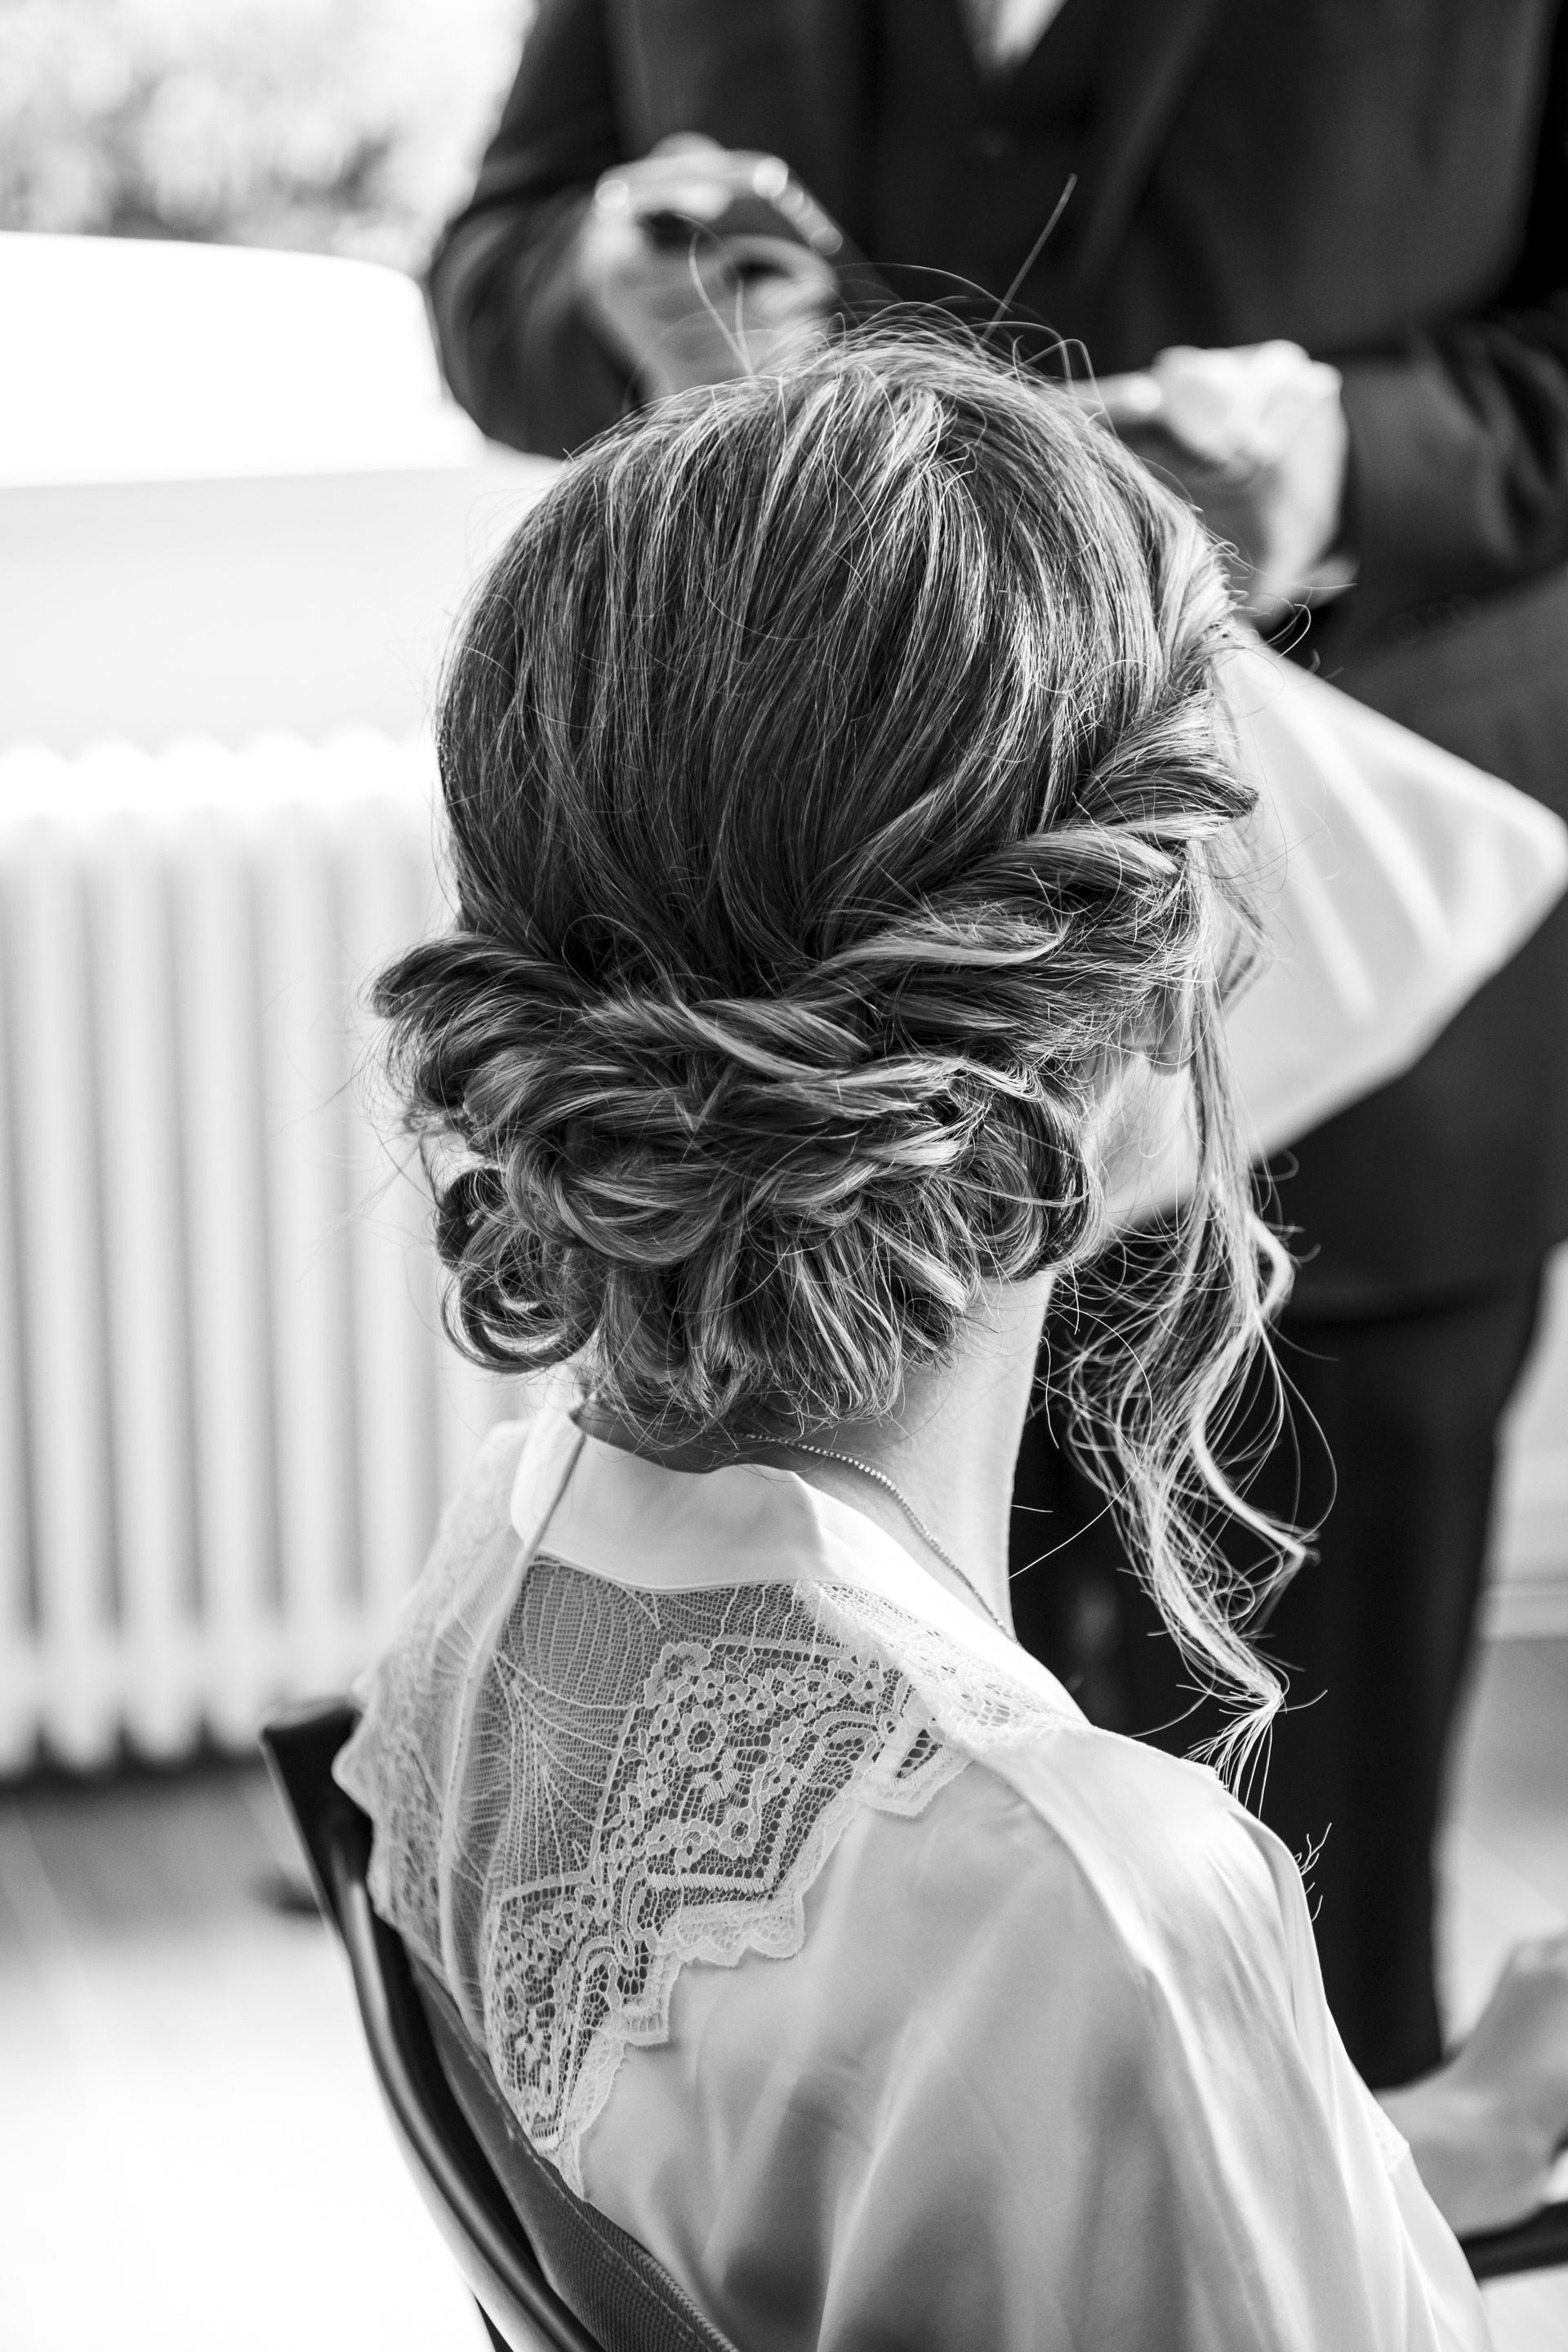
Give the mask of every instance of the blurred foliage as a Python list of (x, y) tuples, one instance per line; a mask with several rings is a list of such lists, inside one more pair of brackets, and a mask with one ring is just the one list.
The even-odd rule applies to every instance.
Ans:
[(0, 0), (0, 227), (176, 237), (331, 250), (417, 268), (447, 213), (460, 200), (514, 70), (529, 0)]

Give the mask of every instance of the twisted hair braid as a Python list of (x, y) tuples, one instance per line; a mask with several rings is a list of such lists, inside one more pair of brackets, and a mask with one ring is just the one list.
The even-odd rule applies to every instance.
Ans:
[[(665, 403), (568, 465), (484, 582), (460, 634), (441, 698), (439, 741), (458, 919), (383, 973), (376, 993), (402, 1101), (430, 1147), (453, 1329), (479, 1361), (515, 1370), (579, 1357), (609, 1408), (662, 1444), (814, 1428), (890, 1412), (910, 1370), (942, 1355), (983, 1283), (1074, 1269), (1079, 1335), (1060, 1375), (1080, 1449), (1102, 1476), (1176, 1636), (1210, 1678), (1247, 1699), (1254, 1729), (1278, 1702), (1272, 1678), (1246, 1645), (1201, 1536), (1209, 1500), (1237, 1506), (1214, 1454), (1228, 1394), (1256, 1345), (1278, 1257), (1251, 1214), (1225, 1091), (1219, 1004), (1248, 932), (1226, 841), (1249, 803), (1218, 720), (1212, 667), (1230, 625), (1222, 581), (1196, 520), (1063, 398), (958, 346), (906, 340), (842, 348), (792, 374)], [(1204, 1167), (1198, 1197), (1155, 1267), (1131, 1285), (1108, 1242), (1094, 1123), (1110, 1073), (1180, 1005), (1190, 1039)]]

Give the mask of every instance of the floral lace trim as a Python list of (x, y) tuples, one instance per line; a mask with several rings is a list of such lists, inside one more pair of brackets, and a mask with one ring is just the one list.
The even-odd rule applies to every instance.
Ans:
[(911, 1685), (942, 1737), (975, 1754), (1032, 1743), (1049, 1732), (1088, 1732), (1089, 1722), (1054, 1677), (1023, 1649), (1002, 1663), (957, 1645), (949, 1634), (876, 1591), (847, 1585), (816, 1587), (824, 1622), (852, 1642), (894, 1661)]
[[(942, 1742), (905, 1676), (877, 1654), (831, 1637), (802, 1589), (756, 1588), (748, 1592), (658, 1598), (657, 1615), (733, 1621), (662, 1642), (642, 1687), (616, 1730), (599, 1810), (574, 1869), (492, 1894), (485, 1908), (479, 1959), (487, 2043), (499, 2080), (531, 2138), (580, 2189), (580, 2140), (605, 2104), (626, 2049), (667, 2042), (674, 1984), (689, 1961), (731, 1967), (751, 1951), (783, 1959), (803, 1948), (805, 1898), (858, 1806), (912, 1816), (965, 1766), (966, 1758)], [(495, 1664), (517, 1738), (528, 1744), (530, 1693), (509, 1642)], [(536, 1562), (533, 1577), (575, 1573)]]

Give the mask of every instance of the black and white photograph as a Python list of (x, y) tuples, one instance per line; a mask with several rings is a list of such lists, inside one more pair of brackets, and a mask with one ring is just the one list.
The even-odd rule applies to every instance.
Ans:
[(0, 0), (0, 2347), (19, 2352), (1568, 2352), (1568, 8), (1563, 0)]

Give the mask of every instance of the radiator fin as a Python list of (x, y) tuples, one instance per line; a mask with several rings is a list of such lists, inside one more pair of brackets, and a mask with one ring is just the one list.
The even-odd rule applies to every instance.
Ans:
[(344, 1687), (382, 1641), (424, 1555), (441, 1504), (511, 1392), (458, 1360), (442, 1336), (424, 1200), (415, 1175), (376, 1133), (361, 1082), (370, 1035), (357, 1000), (373, 967), (438, 921), (429, 750), (361, 734), (314, 746), (278, 737), (237, 752), (191, 741), (156, 756), (107, 744), (71, 761), (28, 746), (0, 757), (0, 1770), (23, 1769), (41, 1751), (82, 1766), (132, 1751), (173, 1759), (205, 1738), (239, 1748), (277, 1702)]

